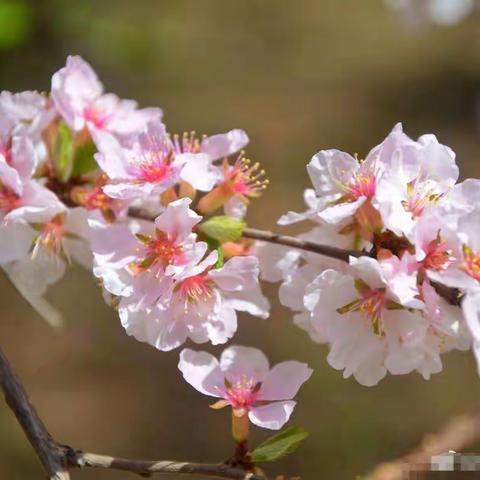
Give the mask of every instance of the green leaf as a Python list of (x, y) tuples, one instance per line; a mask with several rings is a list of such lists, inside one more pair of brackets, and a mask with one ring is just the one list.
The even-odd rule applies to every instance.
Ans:
[(215, 268), (219, 268), (223, 267), (224, 263), (224, 252), (220, 242), (217, 240), (208, 236), (201, 232), (200, 231), (200, 235), (199, 239), (206, 242), (210, 251), (216, 250), (218, 255), (218, 256), (217, 260), (215, 264)]
[(217, 261), (215, 264), (215, 268), (219, 268), (223, 267), (224, 263), (224, 251), (222, 247), (220, 245), (217, 249), (218, 256)]
[(199, 226), (200, 231), (209, 237), (216, 240), (221, 243), (237, 241), (241, 236), (246, 225), (245, 222), (229, 216), (214, 216)]
[(73, 134), (65, 122), (61, 121), (58, 126), (58, 132), (55, 144), (54, 155), (54, 171), (57, 179), (61, 182), (67, 182), (70, 178), (72, 174), (74, 157)]
[(252, 461), (257, 463), (264, 462), (269, 462), (278, 460), (294, 452), (303, 440), (308, 436), (308, 432), (299, 427), (293, 426), (273, 436), (268, 439), (256, 448), (255, 448), (251, 454)]
[(72, 177), (76, 177), (87, 174), (93, 171), (99, 169), (96, 160), (94, 159), (94, 155), (97, 151), (95, 144), (92, 140), (89, 140), (78, 146), (75, 152), (74, 160), (74, 164), (72, 172)]

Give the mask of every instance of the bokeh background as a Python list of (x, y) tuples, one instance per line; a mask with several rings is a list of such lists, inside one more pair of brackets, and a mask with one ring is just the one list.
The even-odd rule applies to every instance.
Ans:
[[(474, 14), (453, 26), (406, 23), (380, 0), (56, 0), (0, 1), (0, 88), (15, 91), (27, 89), (49, 90), (51, 74), (63, 65), (67, 54), (80, 54), (95, 67), (108, 90), (139, 101), (143, 106), (160, 105), (171, 132), (194, 129), (201, 133), (217, 133), (239, 126), (252, 137), (248, 155), (264, 164), (272, 184), (268, 191), (249, 211), (249, 224), (261, 228), (274, 228), (276, 219), (288, 209), (302, 209), (302, 190), (310, 184), (304, 166), (318, 149), (335, 147), (363, 155), (400, 120), (412, 137), (431, 131), (456, 151), (463, 177), (479, 176), (480, 15)], [(89, 273), (73, 267), (64, 281), (49, 292), (49, 299), (63, 312), (67, 323), (62, 330), (52, 331), (4, 279), (0, 278), (0, 342), (23, 379), (36, 406), (54, 435), (63, 442), (85, 450), (133, 457), (219, 461), (230, 456), (228, 411), (210, 411), (207, 399), (183, 382), (177, 370), (178, 352), (162, 353), (125, 335), (114, 312), (103, 303), (99, 289)], [(271, 318), (265, 321), (243, 316), (234, 342), (263, 348), (274, 362), (295, 358), (309, 363), (316, 372), (299, 394), (299, 403), (291, 423), (306, 427), (311, 434), (298, 453), (273, 466), (270, 471), (306, 478), (353, 479), (379, 462), (405, 453), (425, 433), (436, 429), (451, 415), (478, 407), (480, 384), (471, 353), (447, 354), (444, 371), (427, 382), (417, 375), (389, 377), (373, 388), (365, 388), (326, 365), (326, 348), (309, 342), (306, 334), (291, 324), (292, 313), (278, 305), (275, 286), (265, 287), (274, 304)], [(17, 479), (43, 478), (38, 462), (7, 407), (0, 405), (0, 478)], [(117, 472), (74, 471), (73, 479), (126, 480), (131, 475)], [(254, 430), (254, 442), (264, 439), (269, 432)]]

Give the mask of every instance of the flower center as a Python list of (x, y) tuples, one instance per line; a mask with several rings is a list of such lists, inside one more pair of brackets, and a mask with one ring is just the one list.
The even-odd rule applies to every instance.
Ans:
[(247, 409), (254, 404), (258, 394), (260, 384), (253, 379), (243, 375), (234, 383), (230, 383), (226, 378), (225, 381), (226, 388), (225, 397), (234, 409), (239, 408), (245, 408)]
[(137, 163), (131, 165), (131, 173), (137, 178), (139, 182), (157, 183), (161, 182), (171, 176), (173, 172), (173, 168), (170, 164), (171, 152), (169, 151), (158, 150), (156, 151), (145, 152)]
[(131, 263), (130, 268), (133, 274), (137, 274), (149, 270), (154, 266), (157, 266), (163, 269), (168, 265), (175, 263), (182, 256), (183, 252), (182, 247), (178, 245), (165, 234), (157, 229), (154, 238), (147, 235), (137, 234), (137, 239), (143, 244), (144, 256), (142, 260)]
[(424, 268), (437, 271), (440, 271), (445, 269), (454, 261), (454, 257), (451, 255), (451, 251), (447, 249), (447, 243), (438, 238), (429, 243), (426, 249), (426, 256), (423, 262)]
[(197, 303), (201, 301), (205, 301), (209, 300), (212, 296), (212, 289), (211, 282), (206, 278), (205, 274), (202, 274), (190, 277), (182, 281), (179, 287), (179, 290), (187, 305), (188, 304)]
[(430, 186), (424, 184), (419, 186), (416, 184), (409, 184), (407, 188), (407, 200), (403, 200), (402, 204), (405, 210), (411, 213), (413, 218), (419, 217), (427, 207), (437, 202), (441, 195), (435, 193), (434, 189)]
[(34, 257), (38, 249), (46, 249), (59, 256), (63, 251), (62, 244), (62, 240), (65, 234), (64, 223), (64, 214), (58, 214), (42, 227), (39, 235), (35, 241), (35, 246), (33, 252)]
[(380, 336), (384, 336), (383, 319), (383, 313), (387, 305), (387, 301), (384, 289), (371, 289), (362, 281), (358, 279), (355, 282), (355, 286), (360, 295), (360, 298), (344, 306), (337, 309), (338, 314), (344, 314), (350, 312), (360, 312), (371, 324), (373, 333)]
[[(186, 153), (199, 153), (201, 150), (201, 141), (196, 135), (195, 130), (190, 132), (184, 132), (182, 136), (175, 134), (171, 137), (171, 141), (173, 150), (175, 155)], [(203, 136), (204, 139), (207, 136)]]
[(480, 282), (480, 253), (474, 251), (469, 247), (465, 245), (463, 248), (464, 256), (464, 264), (463, 266), (466, 273), (476, 280)]
[(264, 179), (265, 171), (260, 169), (260, 164), (256, 163), (250, 166), (250, 160), (245, 158), (240, 154), (232, 167), (229, 167), (225, 164), (224, 170), (225, 180), (234, 194), (239, 194), (246, 197), (258, 197), (266, 189), (269, 182), (268, 179)]
[(361, 197), (365, 197), (370, 200), (375, 195), (376, 189), (376, 176), (373, 167), (371, 167), (365, 170), (367, 171), (357, 173), (353, 175), (351, 179), (345, 187), (348, 196), (351, 201), (355, 201)]

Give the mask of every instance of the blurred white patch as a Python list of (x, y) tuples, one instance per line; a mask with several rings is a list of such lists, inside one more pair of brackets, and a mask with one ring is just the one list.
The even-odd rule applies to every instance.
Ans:
[(449, 26), (456, 25), (472, 13), (475, 7), (475, 0), (386, 0), (387, 5), (399, 14), (408, 25), (417, 26), (426, 23), (433, 23), (439, 25)]

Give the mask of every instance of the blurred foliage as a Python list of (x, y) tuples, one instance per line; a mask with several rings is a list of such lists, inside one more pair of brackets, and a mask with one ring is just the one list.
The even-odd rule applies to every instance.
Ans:
[(23, 44), (27, 42), (29, 38), (34, 20), (32, 17), (32, 11), (27, 3), (20, 1), (2, 1), (0, 4), (0, 49), (9, 49)]
[[(364, 156), (400, 119), (412, 137), (431, 131), (457, 152), (463, 177), (480, 176), (479, 154), (480, 18), (475, 14), (453, 28), (408, 29), (380, 0), (142, 0), (33, 0), (24, 2), (0, 1), (0, 77), (2, 89), (15, 90), (30, 89), (49, 90), (50, 75), (65, 63), (66, 54), (80, 54), (96, 68), (108, 91), (139, 100), (141, 105), (159, 105), (164, 109), (166, 122), (172, 133), (195, 128), (201, 133), (217, 133), (236, 127), (245, 129), (251, 137), (248, 155), (262, 163), (271, 181), (270, 189), (249, 209), (249, 226), (272, 229), (282, 212), (303, 209), (302, 192), (309, 184), (304, 165), (321, 148), (340, 148)], [(182, 381), (177, 369), (178, 352), (161, 353), (126, 336), (114, 312), (104, 304), (97, 285), (89, 273), (75, 268), (61, 284), (51, 290), (49, 297), (68, 319), (66, 328), (54, 332), (38, 318), (7, 283), (0, 277), (1, 342), (31, 392), (34, 403), (57, 438), (78, 448), (127, 456), (215, 461), (230, 457), (228, 412), (211, 412), (205, 399)], [(274, 302), (271, 319), (265, 320), (242, 316), (235, 342), (263, 348), (274, 363), (292, 358), (307, 362), (316, 372), (300, 393), (293, 423), (307, 427), (310, 435), (297, 453), (267, 467), (276, 473), (301, 474), (303, 478), (350, 479), (369, 470), (375, 463), (401, 454), (414, 445), (424, 433), (438, 428), (449, 416), (478, 406), (480, 384), (471, 353), (446, 354), (444, 371), (427, 382), (416, 374), (388, 378), (375, 388), (364, 388), (327, 365), (325, 347), (310, 343), (305, 333), (292, 325), (292, 313), (278, 305), (276, 285), (264, 288)], [(41, 477), (38, 462), (7, 408), (0, 408), (0, 478), (20, 479)], [(125, 473), (74, 471), (75, 479), (130, 479)], [(268, 432), (254, 430), (254, 445), (268, 437)], [(223, 348), (200, 346), (218, 354)]]

